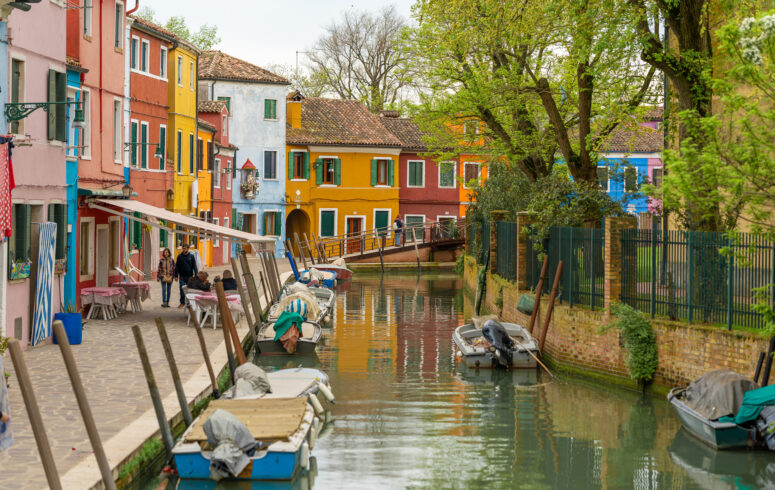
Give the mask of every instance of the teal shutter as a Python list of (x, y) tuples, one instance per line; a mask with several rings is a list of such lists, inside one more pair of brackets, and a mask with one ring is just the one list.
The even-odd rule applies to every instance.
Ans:
[(282, 232), (282, 213), (280, 212), (276, 212), (275, 215), (275, 231), (274, 235), (281, 236)]
[(376, 186), (377, 182), (378, 163), (377, 159), (372, 159), (371, 162), (371, 186)]
[(20, 205), (17, 211), (17, 219), (18, 223), (17, 228), (18, 232), (16, 253), (17, 251), (17, 260), (24, 261), (30, 260), (31, 250), (30, 251), (31, 217), (31, 209), (30, 205), (23, 204), (25, 205)]
[(194, 158), (195, 150), (194, 141), (194, 137), (193, 133), (190, 133), (189, 138), (189, 175), (195, 175), (195, 163)]
[(323, 167), (322, 160), (320, 159), (316, 159), (315, 162), (316, 179), (316, 183), (317, 185), (321, 185), (323, 180)]
[(160, 229), (160, 246), (165, 248), (168, 247), (168, 241), (167, 243), (168, 238), (168, 234), (166, 229)]
[(141, 168), (148, 168), (148, 145), (146, 144), (148, 140), (148, 125), (141, 125)]
[(328, 237), (334, 236), (334, 221), (335, 215), (334, 211), (322, 211), (321, 214), (321, 231), (320, 229), (321, 236)]
[[(67, 116), (68, 106), (64, 105), (57, 105), (51, 110), (55, 109), (56, 117), (56, 140), (64, 142), (67, 140)], [(55, 73), (56, 85), (56, 101), (64, 101), (67, 99), (66, 88), (66, 74), (57, 72)]]
[(288, 152), (287, 156), (288, 172), (288, 178), (289, 180), (295, 178), (295, 168), (294, 153), (292, 152)]
[(270, 213), (264, 213), (263, 218), (263, 224), (262, 231), (265, 236), (269, 234), (268, 231), (269, 231), (267, 228), (267, 221), (269, 214)]
[(238, 225), (238, 221), (237, 210), (233, 208), (232, 211), (232, 216), (231, 223), (232, 229), (239, 229)]
[(303, 155), (303, 178), (305, 179), (309, 179), (310, 175), (310, 153), (308, 152), (304, 152)]
[(390, 160), (388, 164), (388, 185), (392, 187), (393, 185), (394, 187), (394, 161)]
[(270, 102), (272, 102), (268, 99), (265, 99), (264, 118), (266, 119), (270, 119), (271, 117), (271, 106)]
[(341, 184), (341, 159), (337, 158), (335, 161), (334, 184), (338, 186), (339, 185)]
[(161, 154), (159, 165), (159, 170), (165, 170), (166, 162), (166, 127), (160, 127), (159, 147), (158, 147)]
[[(48, 140), (53, 140), (56, 136), (56, 111), (54, 106), (49, 106), (47, 114), (47, 136)], [(48, 73), (47, 98), (47, 102), (54, 102), (56, 98), (56, 71), (49, 68)]]
[(130, 134), (131, 141), (131, 155), (130, 166), (137, 166), (137, 142), (138, 122), (131, 122), (131, 136)]
[[(141, 251), (143, 242), (142, 238), (142, 234), (143, 224), (138, 221), (133, 221), (134, 228), (135, 232), (135, 248)], [(137, 218), (141, 218), (142, 214), (137, 212), (133, 214)]]

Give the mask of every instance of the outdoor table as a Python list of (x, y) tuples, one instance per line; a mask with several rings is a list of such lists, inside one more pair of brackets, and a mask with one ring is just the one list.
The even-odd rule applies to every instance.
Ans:
[(104, 320), (115, 318), (119, 309), (126, 303), (126, 293), (122, 288), (116, 287), (91, 287), (81, 289), (81, 302), (83, 306), (92, 305), (87, 316), (87, 320), (97, 315), (101, 312)]
[(147, 282), (123, 282), (121, 283), (117, 283), (117, 286), (121, 287), (126, 294), (126, 299), (132, 307), (132, 311), (135, 312), (142, 311), (141, 301), (144, 301), (150, 298), (150, 284)]
[[(202, 291), (189, 290), (187, 298), (194, 311), (197, 322), (200, 326), (204, 325), (208, 318), (212, 318), (213, 329), (217, 328), (216, 327), (219, 311), (217, 294), (213, 291), (208, 292)], [(241, 299), (239, 295), (236, 291), (226, 291), (226, 297), (230, 311), (236, 312), (238, 316), (236, 321), (239, 322), (239, 315), (244, 311), (241, 303)]]

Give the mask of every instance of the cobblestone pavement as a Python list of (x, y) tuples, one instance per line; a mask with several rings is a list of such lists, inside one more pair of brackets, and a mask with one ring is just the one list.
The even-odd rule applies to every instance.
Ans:
[[(154, 321), (157, 316), (163, 318), (183, 382), (204, 364), (195, 329), (186, 326), (184, 310), (174, 307), (161, 309), (161, 289), (159, 283), (151, 282), (151, 298), (143, 303), (143, 311), (136, 313), (127, 312), (112, 320), (90, 320), (84, 328), (82, 344), (72, 347), (92, 411), (103, 443), (150, 409), (152, 405), (131, 328), (135, 324), (140, 325), (161, 396), (166, 397), (175, 391)], [(92, 451), (58, 345), (49, 344), (27, 349), (24, 354), (60, 477), (92, 453)], [(45, 488), (46, 480), (9, 354), (3, 357), (5, 369), (11, 373), (9, 395), (15, 445), (0, 454), (0, 488)], [(221, 327), (216, 330), (208, 327), (202, 330), (211, 355), (224, 341)], [(170, 303), (177, 304), (178, 288), (175, 282)], [(256, 273), (261, 267), (251, 259), (251, 269)], [(108, 454), (112, 465), (122, 458)], [(290, 269), (286, 262), (279, 264), (281, 272)], [(211, 277), (222, 272), (225, 266), (211, 271)], [(245, 328), (244, 316), (238, 327)], [(213, 366), (216, 371), (222, 366)]]

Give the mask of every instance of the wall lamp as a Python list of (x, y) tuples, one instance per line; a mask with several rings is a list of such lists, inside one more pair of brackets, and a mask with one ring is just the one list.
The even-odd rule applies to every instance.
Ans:
[(57, 107), (57, 106), (74, 104), (76, 106), (73, 124), (73, 128), (85, 128), (85, 121), (81, 101), (58, 101), (54, 102), (5, 102), (5, 116), (8, 121), (17, 121), (25, 118), (31, 113), (40, 108), (41, 108), (47, 113), (52, 106)]
[(123, 144), (125, 151), (129, 149), (133, 146), (149, 146), (154, 145), (156, 146), (156, 150), (154, 154), (154, 158), (163, 158), (163, 154), (160, 145), (162, 143), (138, 142), (126, 142)]

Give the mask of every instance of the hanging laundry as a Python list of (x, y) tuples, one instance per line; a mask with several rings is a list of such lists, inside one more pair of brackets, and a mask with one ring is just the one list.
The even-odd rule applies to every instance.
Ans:
[(12, 191), (15, 187), (11, 155), (11, 149), (13, 145), (11, 137), (0, 137), (0, 239), (4, 240), (12, 235)]

